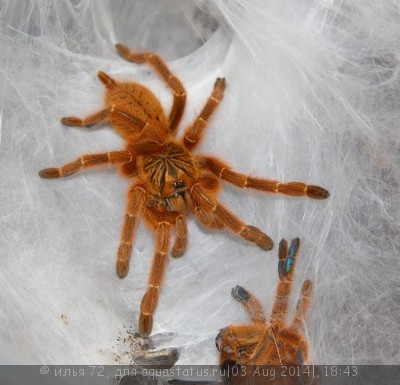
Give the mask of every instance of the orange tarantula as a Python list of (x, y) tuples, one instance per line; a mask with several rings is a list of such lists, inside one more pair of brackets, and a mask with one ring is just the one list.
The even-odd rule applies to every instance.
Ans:
[(285, 240), (281, 241), (279, 247), (279, 258), (278, 267), (279, 277), (274, 304), (269, 323), (267, 321), (261, 304), (254, 296), (241, 286), (237, 286), (232, 289), (232, 296), (243, 305), (252, 322), (251, 324), (237, 325), (231, 325), (221, 330), (216, 338), (216, 345), (220, 353), (220, 363), (222, 367), (229, 365), (309, 365), (310, 361), (308, 345), (304, 332), (304, 318), (307, 313), (312, 292), (312, 282), (308, 280), (304, 281), (293, 320), (290, 324), (286, 324), (286, 318), (297, 254), (300, 242), (299, 238), (295, 238), (291, 242), (289, 249)]
[(219, 203), (216, 197), (221, 180), (243, 187), (295, 196), (308, 196), (315, 199), (325, 199), (330, 195), (324, 188), (299, 182), (281, 183), (277, 181), (246, 176), (233, 170), (226, 164), (214, 156), (198, 155), (191, 152), (200, 141), (209, 119), (222, 100), (225, 88), (225, 78), (217, 78), (212, 92), (200, 113), (194, 121), (186, 130), (181, 140), (175, 135), (185, 107), (186, 93), (180, 81), (157, 54), (131, 52), (124, 45), (116, 44), (117, 51), (126, 60), (136, 63), (149, 63), (173, 91), (173, 103), (170, 113), (166, 115), (159, 101), (151, 91), (138, 83), (116, 81), (102, 71), (98, 73), (99, 78), (106, 88), (104, 109), (84, 118), (70, 117), (61, 118), (61, 122), (67, 126), (90, 127), (105, 120), (125, 139), (126, 143), (124, 150), (95, 154), (84, 154), (74, 161), (57, 168), (42, 169), (39, 174), (44, 178), (66, 177), (82, 169), (105, 164), (118, 165), (122, 174), (135, 180), (128, 192), (126, 212), (118, 254), (116, 271), (119, 277), (123, 278), (128, 274), (129, 261), (138, 220), (142, 218), (156, 235), (155, 250), (147, 290), (142, 300), (140, 310), (139, 329), (142, 335), (151, 334), (153, 319), (166, 266), (172, 230), (176, 231), (171, 255), (178, 257), (184, 253), (187, 241), (186, 216), (191, 212), (203, 226), (213, 230), (226, 229), (266, 250), (271, 250), (273, 243), (270, 237), (254, 226), (247, 225)]

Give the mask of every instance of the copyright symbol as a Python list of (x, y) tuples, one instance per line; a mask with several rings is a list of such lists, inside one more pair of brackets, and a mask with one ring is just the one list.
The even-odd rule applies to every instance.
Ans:
[(43, 374), (48, 374), (49, 372), (49, 368), (46, 366), (42, 366), (40, 369), (40, 373)]

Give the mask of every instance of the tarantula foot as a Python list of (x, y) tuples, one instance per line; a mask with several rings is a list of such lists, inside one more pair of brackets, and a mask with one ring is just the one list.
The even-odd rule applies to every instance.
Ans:
[(185, 250), (183, 248), (179, 247), (173, 247), (171, 254), (173, 256), (171, 257), (178, 258), (180, 257), (183, 256)]
[(265, 234), (264, 233), (256, 243), (259, 247), (266, 251), (268, 251), (272, 249), (274, 244), (271, 238)]
[(129, 259), (131, 254), (132, 246), (131, 244), (127, 243), (121, 243), (121, 244), (118, 251), (118, 256), (116, 266), (116, 271), (119, 278), (125, 278), (128, 273), (129, 269)]
[(213, 87), (219, 87), (223, 89), (221, 90), (224, 90), (226, 86), (226, 83), (225, 78), (217, 78), (215, 82), (215, 86)]
[(250, 295), (248, 291), (242, 287), (238, 285), (232, 289), (231, 294), (233, 298), (240, 302), (246, 302), (250, 297)]
[(129, 265), (125, 262), (118, 261), (117, 263), (116, 272), (118, 277), (122, 279), (126, 277), (128, 273), (129, 269)]
[(130, 51), (125, 45), (119, 43), (115, 45), (115, 46), (118, 53), (121, 57), (128, 61), (136, 63), (143, 63), (151, 57), (155, 55), (156, 54), (143, 53), (139, 53)]
[(271, 250), (273, 247), (273, 242), (271, 238), (256, 227), (254, 226), (250, 226), (248, 225), (243, 228), (239, 234), (245, 239), (251, 242), (254, 242), (258, 246), (264, 250), (267, 251)]
[(124, 44), (117, 43), (115, 46), (116, 49), (119, 55), (124, 58), (129, 54), (129, 50), (127, 46), (123, 45)]
[(139, 321), (139, 331), (142, 337), (148, 337), (150, 334), (152, 330), (153, 324), (153, 317), (150, 315), (140, 314)]
[(313, 285), (311, 279), (310, 281), (309, 279), (304, 281), (302, 286), (301, 293), (302, 296), (310, 296), (311, 294)]
[(223, 328), (225, 329), (220, 329), (215, 339), (216, 348), (220, 351), (224, 344), (223, 343), (223, 338), (225, 333), (227, 329), (228, 328)]
[(61, 123), (66, 126), (81, 127), (85, 127), (89, 128), (95, 125), (93, 124), (87, 124), (85, 125), (82, 119), (75, 117), (65, 117), (61, 118)]
[(39, 177), (47, 179), (58, 178), (61, 176), (58, 168), (46, 168), (48, 169), (43, 169), (39, 171)]
[(287, 243), (283, 238), (281, 241), (279, 247), (279, 256), (278, 269), (279, 277), (281, 278), (286, 275), (289, 274), (293, 267), (300, 243), (300, 238), (294, 238), (291, 242), (289, 249), (287, 249)]
[(297, 238), (292, 239), (288, 252), (288, 255), (291, 257), (295, 257), (296, 254), (299, 248), (300, 242), (300, 238), (297, 237)]
[(306, 193), (308, 197), (315, 199), (327, 199), (330, 195), (329, 191), (319, 186), (311, 185), (309, 185), (308, 184)]

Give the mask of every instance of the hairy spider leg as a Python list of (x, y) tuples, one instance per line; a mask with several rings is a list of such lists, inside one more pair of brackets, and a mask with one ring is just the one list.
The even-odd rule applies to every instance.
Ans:
[(112, 111), (112, 107), (108, 107), (88, 116), (84, 118), (74, 117), (65, 117), (61, 118), (61, 122), (63, 125), (77, 127), (81, 127), (90, 128), (106, 119)]
[(217, 78), (214, 84), (214, 87), (212, 93), (198, 116), (195, 120), (192, 125), (187, 128), (184, 135), (183, 142), (186, 148), (190, 150), (194, 148), (200, 141), (202, 137), (208, 122), (208, 120), (218, 107), (222, 99), (223, 99), (225, 87), (226, 87), (225, 78)]
[(131, 51), (125, 46), (121, 44), (117, 44), (116, 47), (117, 51), (121, 57), (130, 62), (139, 63), (144, 63), (146, 62), (152, 66), (156, 72), (160, 75), (173, 91), (173, 104), (169, 116), (169, 128), (171, 132), (175, 132), (180, 121), (185, 107), (186, 97), (186, 92), (180, 80), (174, 75), (173, 75), (168, 67), (161, 57), (154, 53), (150, 52), (137, 52)]
[(271, 318), (271, 326), (282, 328), (284, 325), (288, 307), (289, 298), (292, 286), (294, 269), (296, 264), (296, 258), (299, 248), (300, 242), (300, 238), (296, 238), (291, 241), (289, 249), (288, 248), (286, 239), (282, 239), (279, 245), (279, 249), (278, 253), (279, 259), (278, 266), (279, 280), (276, 292), (275, 301), (272, 309)]
[(198, 156), (198, 162), (203, 168), (210, 171), (219, 178), (241, 188), (250, 188), (267, 192), (278, 193), (293, 196), (307, 196), (314, 199), (325, 199), (329, 197), (329, 192), (325, 189), (319, 186), (313, 185), (307, 185), (301, 182), (294, 182), (282, 183), (275, 180), (252, 177), (235, 171), (227, 164), (215, 157), (209, 156)]
[(313, 290), (313, 285), (311, 280), (305, 280), (303, 283), (300, 296), (297, 304), (295, 313), (293, 319), (291, 323), (291, 328), (296, 329), (300, 333), (304, 334), (304, 320), (308, 312), (310, 302)]
[(157, 307), (159, 296), (159, 290), (165, 273), (168, 255), (171, 231), (171, 223), (164, 221), (156, 224), (156, 237), (155, 250), (150, 275), (148, 281), (147, 289), (142, 299), (140, 308), (139, 327), (140, 335), (147, 336), (151, 333), (153, 324), (153, 315)]
[(265, 324), (266, 320), (263, 307), (257, 298), (251, 293), (241, 286), (237, 285), (236, 287), (232, 289), (231, 294), (234, 299), (241, 303), (243, 307), (252, 321), (252, 322), (256, 323), (260, 322)]
[[(276, 346), (275, 336), (270, 326), (266, 320), (263, 308), (261, 304), (256, 297), (241, 286), (236, 286), (231, 293), (234, 298), (239, 301), (246, 311), (253, 323), (251, 326), (254, 330), (255, 335), (258, 336), (255, 346), (249, 350), (247, 358), (243, 363), (252, 364), (266, 364), (267, 362), (265, 357), (270, 357)], [(247, 343), (245, 337), (243, 334), (243, 328), (240, 324), (239, 327), (234, 329), (236, 333), (242, 339), (242, 344), (250, 345), (248, 340)]]
[(270, 237), (254, 226), (247, 225), (218, 202), (213, 193), (201, 186), (201, 183), (195, 183), (192, 187), (190, 192), (193, 200), (205, 211), (212, 213), (224, 226), (235, 234), (255, 244), (264, 250), (269, 251), (273, 246), (273, 242)]
[(146, 191), (143, 185), (133, 185), (128, 192), (126, 212), (121, 237), (120, 244), (117, 255), (116, 271), (119, 278), (125, 278), (129, 270), (129, 263), (131, 255), (133, 242), (139, 218), (141, 217), (146, 197)]
[(209, 212), (205, 210), (201, 207), (199, 206), (195, 206), (193, 210), (194, 215), (201, 225), (211, 230), (215, 230), (216, 231), (224, 229), (225, 227), (217, 217), (211, 212)]
[[(84, 127), (89, 128), (107, 119), (110, 114), (114, 111), (115, 106), (107, 106), (107, 107), (99, 111), (88, 116), (83, 118), (75, 117), (65, 117), (61, 118), (61, 122), (63, 125), (77, 127)], [(99, 79), (104, 85), (107, 89), (113, 89), (116, 85), (118, 83), (102, 71), (99, 71), (98, 75)]]
[[(225, 227), (213, 212), (206, 211), (206, 210), (196, 203), (191, 198), (190, 193), (187, 197), (187, 201), (191, 211), (200, 224), (209, 229), (216, 231), (224, 229)], [(213, 175), (201, 176), (196, 182), (199, 183), (205, 188), (214, 194), (215, 194), (219, 191), (220, 187), (218, 180)]]
[(305, 334), (304, 321), (307, 314), (312, 293), (313, 286), (311, 280), (307, 280), (303, 282), (300, 296), (298, 301), (293, 319), (289, 327), (282, 330), (280, 335), (284, 340), (284, 346), (291, 347), (291, 351), (287, 352), (287, 356), (291, 358), (293, 364), (306, 365), (310, 364), (308, 344), (304, 336)]
[(83, 169), (101, 165), (106, 164), (118, 164), (130, 162), (132, 161), (132, 154), (128, 151), (111, 151), (111, 152), (95, 154), (86, 154), (82, 155), (74, 161), (57, 168), (47, 168), (39, 171), (40, 177), (45, 178), (54, 178), (65, 177), (73, 174)]
[(172, 249), (172, 253), (171, 253), (173, 257), (180, 257), (184, 254), (187, 244), (187, 225), (186, 216), (184, 215), (178, 215), (175, 220), (175, 224), (176, 236), (174, 244)]

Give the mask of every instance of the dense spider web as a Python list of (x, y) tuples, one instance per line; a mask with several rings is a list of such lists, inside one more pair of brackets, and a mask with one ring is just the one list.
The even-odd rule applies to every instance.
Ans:
[[(146, 67), (127, 63), (117, 56), (113, 46), (118, 41), (136, 49), (154, 49), (165, 57), (188, 91), (188, 102), (181, 130), (194, 119), (210, 92), (216, 76), (227, 77), (226, 97), (210, 124), (199, 151), (221, 156), (239, 171), (289, 181), (298, 180), (327, 187), (332, 196), (326, 201), (266, 195), (226, 185), (219, 198), (248, 223), (257, 226), (274, 238), (276, 246), (281, 238), (302, 238), (293, 297), (294, 306), (303, 279), (312, 278), (316, 289), (306, 327), (314, 363), (333, 364), (399, 363), (398, 321), (400, 317), (399, 252), (399, 201), (400, 14), (397, 0), (300, 1), (296, 0), (189, 2), (180, 1), (42, 0), (1, 0), (0, 104), (1, 108), (0, 273), (0, 349), (1, 362), (70, 364), (111, 363), (130, 347), (121, 346), (121, 333), (136, 327), (138, 309), (145, 287), (155, 239), (142, 225), (138, 231), (129, 275), (123, 282), (115, 275), (115, 261), (129, 181), (121, 179), (112, 169), (90, 170), (64, 180), (44, 181), (36, 175), (40, 168), (60, 165), (84, 153), (119, 149), (123, 142), (107, 127), (85, 130), (63, 127), (58, 120), (67, 115), (83, 116), (101, 107), (103, 88), (95, 76), (100, 69), (118, 78), (131, 79), (151, 87), (167, 109), (172, 104), (168, 88)], [(213, 234), (189, 220), (189, 247), (183, 258), (170, 261), (153, 328), (157, 347), (180, 347), (180, 364), (217, 364), (218, 358), (213, 339), (221, 327), (247, 319), (230, 295), (230, 289), (238, 284), (253, 292), (270, 309), (277, 280), (277, 247), (267, 253), (228, 234)]]

